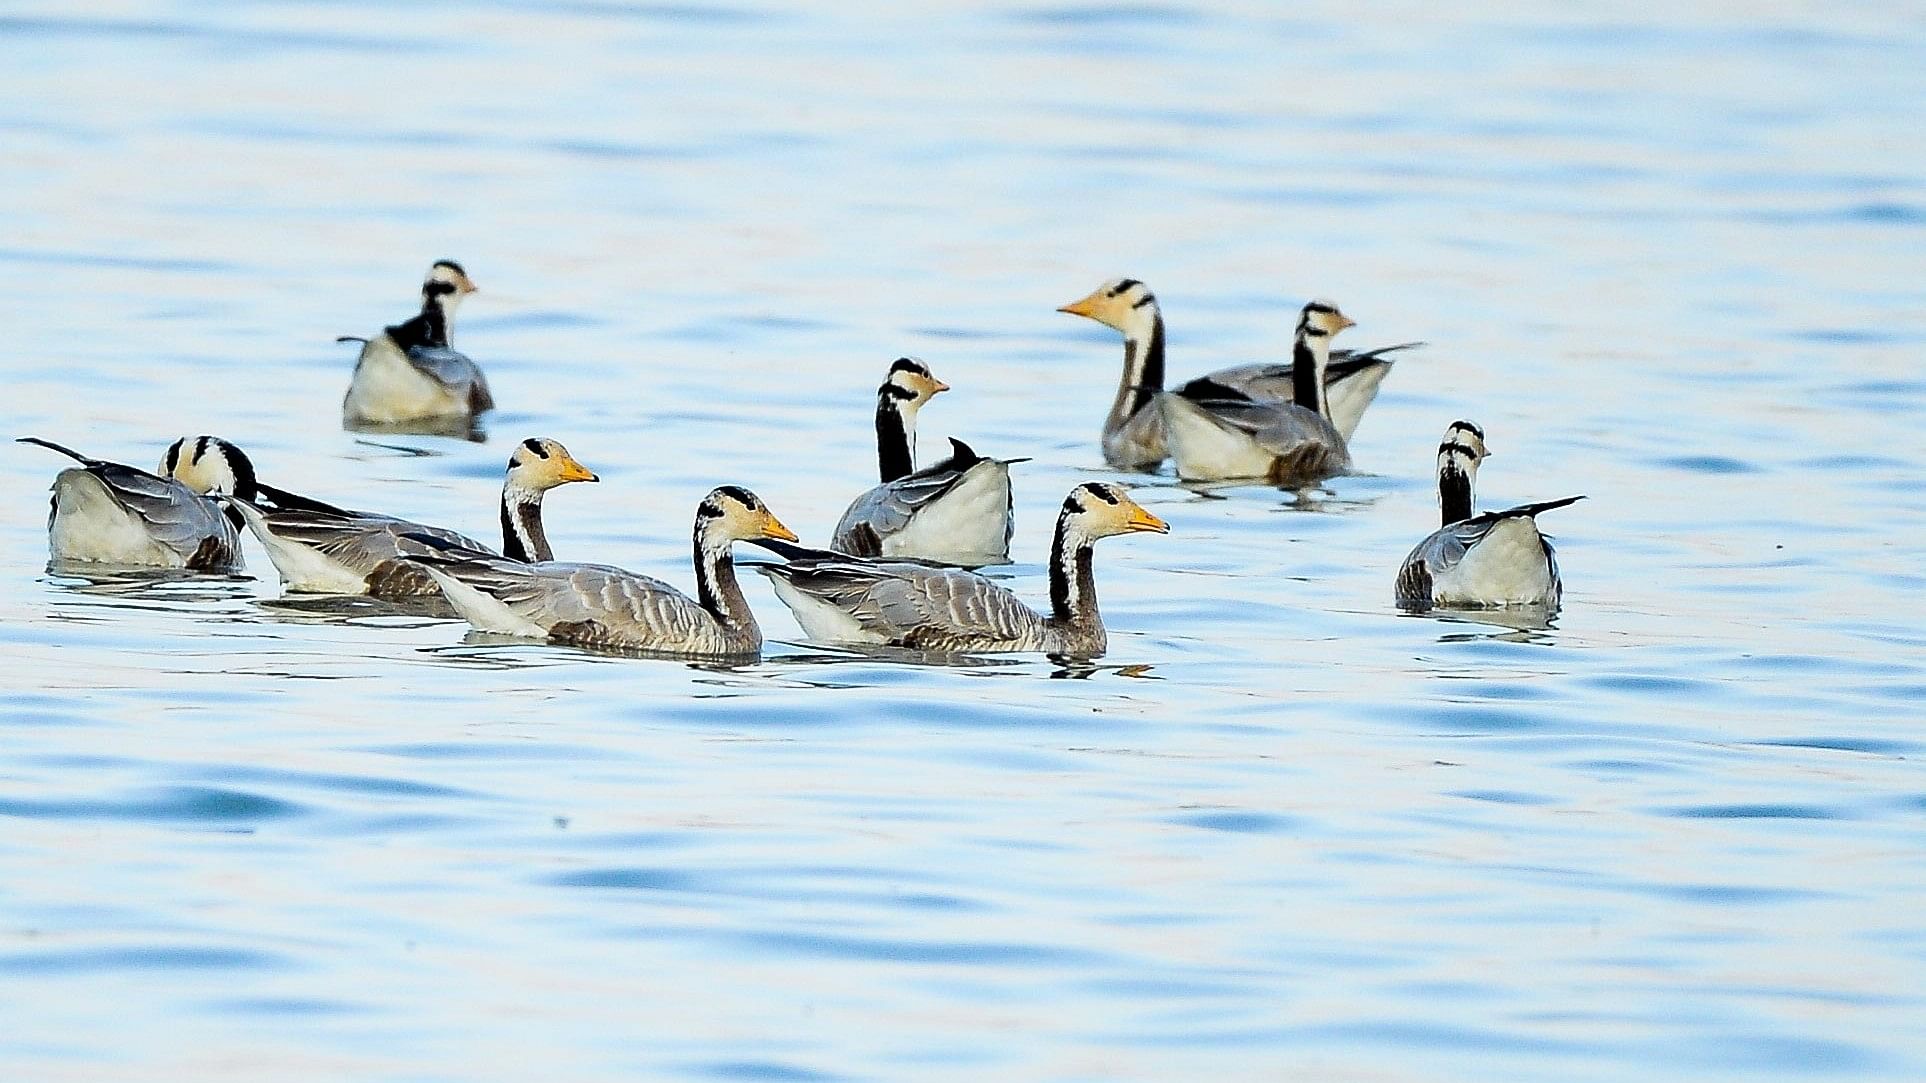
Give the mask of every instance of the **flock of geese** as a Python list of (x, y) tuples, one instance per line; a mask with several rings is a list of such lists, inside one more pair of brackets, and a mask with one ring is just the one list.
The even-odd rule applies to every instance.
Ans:
[[(694, 595), (619, 566), (556, 561), (542, 524), (544, 494), (564, 484), (599, 480), (555, 439), (529, 438), (514, 446), (500, 494), (500, 550), (446, 528), (330, 504), (265, 484), (242, 449), (216, 436), (181, 438), (167, 448), (157, 472), (95, 459), (38, 437), (19, 438), (77, 460), (55, 478), (48, 530), (53, 566), (112, 565), (227, 574), (242, 569), (241, 530), (257, 537), (289, 592), (360, 594), (395, 600), (441, 598), (477, 630), (571, 645), (683, 656), (736, 657), (759, 653), (762, 636), (737, 580), (733, 543), (755, 542), (783, 559), (755, 565), (812, 640), (951, 653), (1030, 651), (1094, 658), (1107, 647), (1091, 563), (1095, 542), (1114, 535), (1170, 530), (1117, 484), (1089, 481), (1070, 490), (1059, 512), (1048, 561), (1050, 605), (1043, 613), (972, 569), (1008, 562), (1014, 514), (1009, 459), (987, 458), (957, 439), (935, 463), (916, 467), (916, 420), (921, 407), (949, 388), (919, 359), (895, 360), (878, 390), (874, 412), (880, 481), (849, 504), (826, 550), (803, 546), (753, 492), (729, 484), (713, 489), (696, 508), (693, 533)], [(1123, 377), (1101, 433), (1105, 460), (1119, 470), (1150, 471), (1169, 458), (1185, 481), (1245, 480), (1302, 489), (1349, 469), (1348, 441), (1405, 344), (1354, 353), (1331, 345), (1354, 322), (1327, 300), (1303, 306), (1290, 362), (1220, 369), (1165, 391), (1165, 328), (1156, 299), (1143, 282), (1118, 278), (1059, 310), (1104, 323), (1124, 336)], [(1395, 576), (1395, 600), (1404, 608), (1557, 607), (1562, 589), (1552, 548), (1535, 518), (1580, 496), (1475, 515), (1472, 488), (1487, 445), (1478, 425), (1456, 420), (1446, 430), (1435, 464), (1443, 525), (1413, 548)], [(459, 263), (439, 260), (428, 270), (418, 314), (361, 342), (342, 417), (349, 428), (465, 425), (495, 404), (480, 367), (450, 345), (456, 309), (476, 287)]]

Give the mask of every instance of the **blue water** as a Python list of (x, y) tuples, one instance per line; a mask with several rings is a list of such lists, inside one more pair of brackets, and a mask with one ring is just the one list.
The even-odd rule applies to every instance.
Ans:
[[(552, 495), (549, 533), (565, 556), (616, 562), (686, 584), (688, 516), (712, 484), (745, 483), (812, 541), (872, 477), (870, 396), (891, 357), (916, 353), (955, 388), (922, 414), (927, 433), (1034, 460), (1018, 468), (1015, 590), (1042, 601), (1048, 525), (1067, 488), (1104, 472), (1095, 439), (1122, 357), (1114, 334), (1051, 310), (1118, 274), (1150, 282), (1170, 323), (1172, 377), (1285, 353), (1297, 305), (1326, 294), (1359, 321), (1353, 345), (1429, 341), (1398, 366), (1352, 445), (1360, 470), (1316, 499), (1141, 479), (1137, 494), (1174, 532), (1105, 542), (1097, 567), (1113, 650), (1089, 669), (1025, 657), (937, 665), (812, 648), (759, 580), (749, 590), (773, 642), (758, 665), (705, 667), (466, 638), (460, 624), (370, 604), (284, 600), (258, 548), (248, 578), (99, 584), (44, 573), (47, 452), (7, 444), (0, 523), (0, 1079), (1717, 1080), (1926, 1078), (1926, 620), (1925, 157), (1926, 25), (1911, 8), (1385, 6), (1330, 14), (1260, 5), (231, 4), (19, 9), (0, 16), (0, 266), (8, 427), (145, 465), (179, 434), (225, 434), (282, 487), (487, 534), (504, 450), (523, 435), (556, 436), (605, 480)], [(1568, 603), (1549, 629), (1396, 614), (1390, 575), (1435, 517), (1429, 467), (1443, 425), (1464, 415), (1490, 434), (1483, 504), (1590, 495), (1554, 516)], [(419, 436), (369, 443), (337, 428), (355, 335), (405, 316), (424, 267), (457, 257), (481, 284), (457, 330), (502, 401), (482, 445)]]

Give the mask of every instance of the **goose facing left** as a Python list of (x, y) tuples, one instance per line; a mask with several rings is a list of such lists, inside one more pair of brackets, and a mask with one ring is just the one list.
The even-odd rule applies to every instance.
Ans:
[[(424, 550), (405, 536), (422, 535), (485, 552), (483, 545), (457, 532), (378, 513), (355, 511), (283, 493), (276, 507), (240, 499), (231, 502), (267, 551), (289, 592), (363, 594), (389, 598), (435, 596), (440, 590), (420, 566), (405, 559)], [(569, 482), (597, 482), (597, 476), (582, 465), (556, 440), (532, 437), (517, 445), (507, 464), (499, 507), (504, 552), (508, 559), (522, 562), (553, 559), (540, 514), (546, 492)]]
[(697, 593), (693, 599), (660, 580), (610, 565), (558, 562), (524, 564), (434, 539), (421, 539), (431, 550), (419, 559), (453, 606), (476, 630), (577, 646), (699, 657), (746, 657), (760, 653), (762, 635), (738, 583), (731, 547), (735, 541), (772, 540), (794, 542), (797, 538), (750, 491), (731, 485), (712, 490), (697, 506), (693, 531), (693, 559)]
[(1562, 597), (1562, 583), (1552, 545), (1537, 528), (1536, 516), (1585, 498), (1578, 496), (1524, 505), (1474, 516), (1473, 491), (1478, 466), (1488, 455), (1483, 430), (1472, 422), (1459, 420), (1447, 429), (1437, 455), (1438, 490), (1443, 525), (1417, 545), (1401, 565), (1394, 586), (1399, 606), (1422, 611), (1433, 607), (1494, 608), (1517, 606), (1557, 607)]
[(367, 339), (345, 335), (337, 341), (361, 341), (363, 345), (342, 408), (346, 426), (391, 426), (412, 423), (447, 423), (471, 419), (495, 405), (485, 378), (476, 363), (450, 346), (454, 317), (461, 300), (478, 289), (460, 264), (442, 259), (431, 266), (421, 288), (422, 304), (418, 314)]
[(54, 563), (91, 563), (215, 572), (238, 572), (243, 566), (237, 522), (205, 495), (212, 490), (254, 498), (257, 489), (253, 466), (241, 449), (214, 436), (177, 439), (165, 452), (158, 475), (127, 465), (94, 459), (39, 437), (23, 437), (18, 440), (50, 449), (77, 461), (80, 465), (62, 470), (53, 483), (48, 529), (50, 554)]

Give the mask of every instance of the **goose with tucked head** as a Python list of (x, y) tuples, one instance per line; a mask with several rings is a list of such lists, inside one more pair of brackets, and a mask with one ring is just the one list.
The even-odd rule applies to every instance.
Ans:
[(752, 492), (734, 485), (713, 489), (697, 506), (693, 532), (693, 560), (697, 590), (693, 598), (657, 579), (609, 565), (559, 562), (521, 563), (426, 537), (416, 538), (430, 550), (417, 559), (440, 586), (450, 603), (476, 630), (577, 646), (698, 657), (744, 657), (758, 654), (763, 638), (736, 577), (731, 546), (738, 541), (794, 542), (796, 538)]
[(1479, 515), (1473, 515), (1473, 490), (1478, 467), (1488, 455), (1483, 429), (1471, 422), (1460, 420), (1448, 427), (1438, 450), (1437, 470), (1442, 526), (1416, 546), (1401, 565), (1394, 586), (1399, 606), (1420, 611), (1436, 607), (1479, 609), (1520, 606), (1557, 607), (1562, 597), (1562, 585), (1552, 544), (1537, 528), (1536, 515), (1583, 500), (1581, 495)]
[(367, 339), (345, 335), (337, 341), (357, 341), (363, 344), (343, 406), (344, 425), (351, 428), (408, 426), (415, 423), (436, 426), (468, 421), (495, 405), (485, 378), (476, 363), (450, 345), (454, 315), (462, 299), (477, 290), (465, 270), (456, 262), (442, 259), (432, 265), (422, 286), (420, 313)]
[(950, 386), (937, 379), (921, 359), (897, 358), (878, 392), (875, 413), (880, 483), (855, 499), (842, 516), (832, 536), (831, 549), (853, 555), (915, 558), (971, 566), (1007, 563), (1009, 541), (1013, 531), (1013, 506), (1009, 466), (1023, 459), (997, 460), (978, 455), (969, 445), (952, 437), (950, 456), (919, 470), (914, 468), (916, 417), (923, 405)]
[[(1089, 318), (1123, 333), (1125, 345), (1124, 368), (1119, 389), (1103, 428), (1103, 447), (1107, 463), (1121, 469), (1152, 470), (1168, 457), (1162, 411), (1154, 406), (1165, 380), (1165, 329), (1158, 302), (1145, 283), (1126, 277), (1107, 282), (1086, 296), (1057, 310)], [(1331, 350), (1324, 374), (1330, 419), (1347, 441), (1396, 360), (1389, 355), (1421, 344), (1412, 342), (1360, 352)], [(1297, 362), (1283, 364), (1251, 364), (1218, 369), (1201, 380), (1257, 401), (1290, 402), (1296, 400)]]
[[(352, 510), (262, 486), (266, 500), (233, 499), (229, 502), (264, 546), (289, 592), (359, 594), (398, 599), (438, 595), (439, 588), (420, 566), (406, 559), (423, 550), (405, 536), (423, 535), (486, 552), (481, 544), (457, 532), (384, 514)], [(564, 484), (599, 480), (557, 441), (533, 437), (518, 444), (508, 461), (499, 506), (504, 555), (515, 561), (549, 560), (553, 557), (541, 517), (542, 501), (547, 492)]]
[(1168, 525), (1114, 484), (1087, 482), (1070, 491), (1059, 514), (1049, 560), (1051, 608), (1047, 614), (1033, 610), (1010, 591), (973, 572), (907, 561), (861, 560), (789, 545), (768, 545), (789, 562), (758, 565), (810, 638), (823, 642), (888, 645), (942, 653), (1032, 651), (1094, 658), (1107, 650), (1107, 634), (1098, 606), (1092, 562), (1092, 548), (1101, 538), (1136, 532), (1168, 533)]
[(48, 528), (52, 564), (100, 564), (229, 573), (244, 567), (237, 524), (206, 496), (210, 491), (255, 496), (256, 482), (252, 463), (238, 447), (215, 436), (179, 438), (164, 453), (158, 473), (89, 457), (37, 436), (18, 439), (61, 453), (80, 464), (61, 471), (53, 483)]

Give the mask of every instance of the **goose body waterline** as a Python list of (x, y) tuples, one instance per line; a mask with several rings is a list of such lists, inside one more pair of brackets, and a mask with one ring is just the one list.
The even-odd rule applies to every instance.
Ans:
[(1006, 589), (975, 573), (910, 561), (860, 560), (788, 546), (770, 546), (790, 560), (785, 564), (757, 564), (811, 639), (826, 642), (886, 645), (943, 653), (1033, 651), (1094, 657), (1106, 651), (1107, 635), (1098, 607), (1092, 564), (1093, 543), (1106, 536), (1141, 531), (1167, 532), (1169, 526), (1131, 499), (1120, 486), (1091, 482), (1072, 489), (1060, 512), (1050, 557), (1051, 611), (1039, 614)]
[[(1164, 413), (1156, 404), (1165, 382), (1165, 327), (1156, 298), (1142, 281), (1124, 278), (1109, 281), (1082, 299), (1060, 307), (1058, 311), (1086, 317), (1119, 331), (1125, 339), (1124, 368), (1116, 397), (1104, 424), (1102, 441), (1106, 462), (1119, 469), (1153, 470), (1168, 456)], [(1390, 354), (1419, 344), (1405, 343), (1360, 353), (1340, 349), (1331, 353), (1324, 377), (1330, 420), (1347, 442), (1393, 364)], [(1296, 372), (1293, 364), (1248, 364), (1217, 370), (1200, 379), (1233, 395), (1259, 402), (1295, 402)]]
[(1443, 525), (1416, 546), (1401, 565), (1394, 585), (1399, 606), (1420, 611), (1431, 607), (1480, 608), (1523, 606), (1557, 607), (1562, 597), (1562, 585), (1552, 544), (1539, 532), (1535, 516), (1582, 500), (1582, 496), (1528, 504), (1496, 512), (1473, 515), (1473, 487), (1478, 466), (1488, 453), (1481, 428), (1469, 421), (1457, 421), (1448, 428), (1438, 454), (1439, 493)]
[[(269, 554), (288, 592), (304, 593), (367, 594), (391, 599), (438, 595), (437, 583), (407, 557), (423, 551), (408, 535), (428, 536), (487, 553), (482, 544), (454, 531), (378, 513), (355, 511), (295, 496), (271, 506), (239, 498), (231, 502)], [(508, 463), (499, 506), (504, 552), (509, 560), (526, 561), (553, 559), (541, 519), (541, 502), (546, 491), (570, 482), (598, 480), (557, 441), (533, 437), (518, 444)]]
[(444, 259), (432, 265), (422, 287), (422, 306), (419, 314), (364, 340), (346, 335), (339, 341), (361, 341), (363, 345), (343, 405), (344, 424), (350, 427), (459, 422), (470, 419), (495, 405), (485, 378), (474, 361), (451, 347), (452, 324), (458, 303), (477, 289), (459, 264)]
[(48, 525), (50, 554), (54, 564), (81, 563), (180, 569), (208, 572), (236, 572), (244, 566), (237, 523), (206, 495), (209, 491), (256, 494), (253, 465), (237, 447), (213, 436), (177, 439), (164, 454), (159, 473), (92, 458), (39, 437), (22, 437), (17, 441), (42, 446), (76, 460), (80, 465), (62, 470), (53, 483)]
[(1291, 488), (1311, 484), (1348, 469), (1351, 462), (1345, 441), (1329, 418), (1328, 393), (1323, 378), (1333, 336), (1354, 324), (1329, 302), (1312, 301), (1303, 308), (1295, 336), (1293, 361), (1296, 402), (1259, 401), (1204, 377), (1160, 398), (1169, 450), (1180, 478), (1190, 481), (1261, 478)]
[(948, 388), (919, 359), (898, 358), (878, 391), (875, 416), (881, 483), (856, 498), (842, 516), (832, 536), (831, 549), (852, 555), (916, 558), (970, 566), (1006, 563), (1014, 524), (1009, 466), (1022, 459), (1000, 460), (983, 457), (960, 440), (951, 439), (951, 455), (922, 469), (914, 469), (916, 418), (923, 404)]
[(660, 580), (610, 565), (556, 562), (526, 564), (424, 537), (429, 552), (418, 559), (458, 613), (477, 630), (572, 645), (704, 657), (743, 657), (759, 653), (762, 636), (737, 580), (731, 550), (734, 541), (771, 539), (794, 542), (796, 538), (750, 491), (726, 485), (711, 492), (697, 507), (693, 535), (696, 597), (692, 598)]

